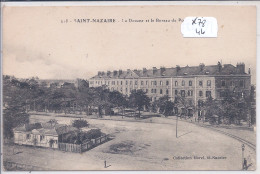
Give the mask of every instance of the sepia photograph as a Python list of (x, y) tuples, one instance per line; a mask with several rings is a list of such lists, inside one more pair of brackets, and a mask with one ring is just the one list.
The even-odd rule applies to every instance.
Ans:
[(33, 6), (29, 7), (3, 6), (2, 38), (2, 136), (2, 171), (9, 171), (141, 171), (247, 171), (255, 171), (257, 167), (256, 162), (256, 21), (256, 6), (240, 6), (158, 5), (142, 6)]

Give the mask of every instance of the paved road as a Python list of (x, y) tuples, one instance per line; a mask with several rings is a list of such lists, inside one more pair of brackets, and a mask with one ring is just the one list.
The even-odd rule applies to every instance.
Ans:
[[(82, 154), (65, 153), (60, 151), (55, 150), (24, 147), (21, 148), (21, 153), (15, 155), (9, 154), (9, 156), (5, 154), (5, 159), (17, 162), (22, 162), (36, 166), (43, 166), (50, 169), (57, 170), (147, 170), (241, 170), (242, 166), (242, 162), (241, 143), (235, 139), (208, 129), (186, 122), (178, 122), (178, 138), (175, 137), (176, 133), (175, 120), (167, 120), (167, 124), (163, 123), (166, 120), (162, 118), (157, 118), (149, 122), (136, 122), (90, 119), (86, 120), (93, 126), (101, 128), (105, 132), (111, 134), (116, 138)], [(249, 159), (247, 160), (253, 163), (249, 170), (255, 169), (255, 153), (248, 148), (246, 148), (244, 156)], [(59, 118), (58, 121), (70, 122), (70, 119)], [(5, 152), (11, 151), (13, 147), (4, 147)], [(107, 162), (108, 168), (104, 168), (104, 159)]]

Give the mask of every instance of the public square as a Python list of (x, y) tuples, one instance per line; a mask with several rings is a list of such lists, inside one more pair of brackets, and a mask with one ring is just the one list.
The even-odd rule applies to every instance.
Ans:
[[(47, 148), (42, 148), (13, 145), (8, 146), (4, 144), (4, 161), (9, 161), (38, 167), (43, 170), (188, 170), (242, 170), (242, 152), (241, 147), (242, 143), (235, 139), (210, 129), (199, 126), (188, 121), (178, 120), (178, 136), (176, 139), (176, 121), (174, 117), (167, 118), (159, 117), (155, 117), (147, 119), (139, 120), (132, 119), (124, 120), (121, 117), (119, 121), (108, 116), (101, 119), (86, 119), (89, 123), (91, 127), (98, 127), (104, 132), (110, 135), (111, 140), (101, 145), (81, 154), (68, 152), (64, 152)], [(255, 170), (255, 151), (245, 145), (244, 157), (248, 160), (248, 164), (252, 163), (247, 170)], [(47, 116), (31, 116), (31, 121), (35, 120), (44, 122), (53, 117)], [(244, 130), (243, 133), (253, 141), (255, 137), (255, 131)], [(54, 117), (60, 123), (70, 123), (73, 118)]]

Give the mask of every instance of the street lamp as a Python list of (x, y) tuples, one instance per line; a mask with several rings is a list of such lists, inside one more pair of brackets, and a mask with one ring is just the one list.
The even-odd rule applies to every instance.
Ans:
[(176, 120), (176, 138), (178, 138), (177, 133), (178, 120), (178, 114), (175, 116), (177, 117)]
[(244, 154), (245, 146), (246, 145), (242, 144), (242, 170), (244, 170)]

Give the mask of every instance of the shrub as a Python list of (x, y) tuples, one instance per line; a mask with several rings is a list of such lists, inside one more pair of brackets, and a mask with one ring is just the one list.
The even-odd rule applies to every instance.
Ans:
[(79, 129), (83, 127), (88, 127), (89, 125), (87, 121), (85, 120), (77, 119), (79, 120), (74, 120), (72, 124), (72, 126), (78, 128)]

